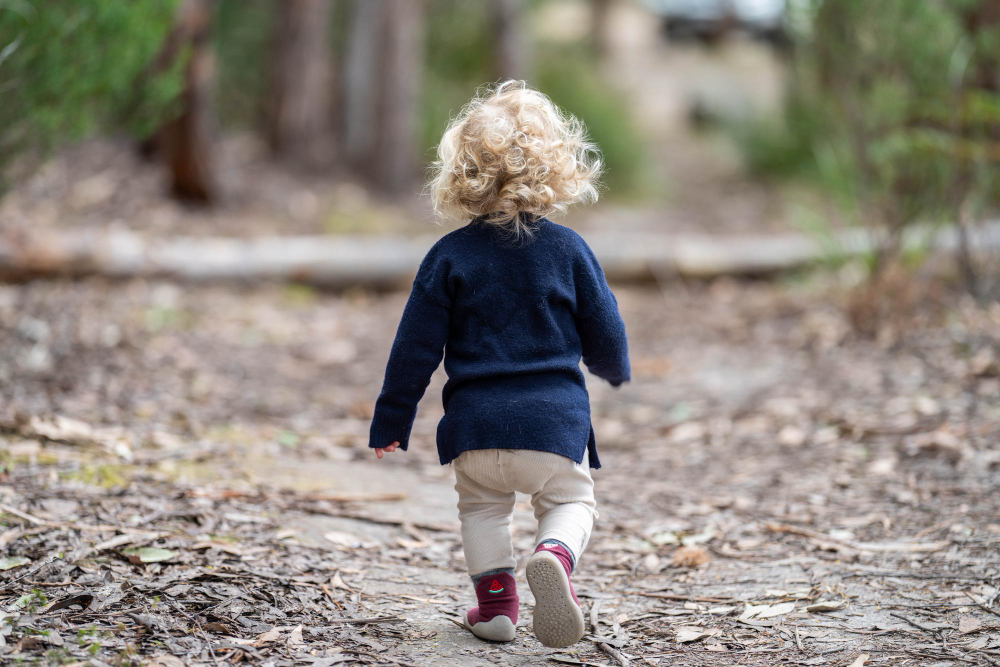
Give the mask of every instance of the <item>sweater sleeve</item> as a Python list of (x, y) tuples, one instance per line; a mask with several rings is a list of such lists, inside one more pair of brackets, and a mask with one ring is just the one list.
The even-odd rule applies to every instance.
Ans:
[(578, 260), (575, 274), (576, 288), (576, 325), (581, 340), (583, 361), (589, 371), (616, 387), (630, 380), (630, 367), (626, 331), (615, 297), (607, 283), (603, 270), (590, 248), (581, 239), (582, 255)]
[(450, 304), (445, 285), (444, 268), (429, 255), (422, 263), (403, 313), (390, 354), (381, 392), (376, 402), (370, 433), (369, 448), (383, 448), (398, 440), (402, 449), (406, 450), (418, 403), (423, 395), (433, 373), (440, 363), (448, 336), (450, 321)]

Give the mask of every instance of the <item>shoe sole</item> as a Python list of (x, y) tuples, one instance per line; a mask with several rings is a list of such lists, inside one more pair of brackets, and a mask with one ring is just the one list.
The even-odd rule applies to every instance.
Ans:
[(464, 620), (464, 627), (480, 638), (491, 641), (504, 642), (508, 642), (514, 640), (516, 629), (515, 625), (507, 615), (498, 615), (489, 621), (476, 623), (474, 626), (470, 624), (467, 616)]
[(560, 561), (552, 554), (542, 551), (532, 556), (526, 567), (526, 576), (531, 590), (535, 598), (535, 606), (533, 616), (533, 630), (538, 640), (545, 646), (559, 648), (570, 646), (581, 639), (585, 630), (583, 612), (573, 598), (568, 577)]

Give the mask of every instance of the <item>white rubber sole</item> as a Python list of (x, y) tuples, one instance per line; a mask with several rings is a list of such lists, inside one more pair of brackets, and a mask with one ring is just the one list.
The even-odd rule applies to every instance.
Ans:
[(499, 615), (487, 622), (480, 622), (473, 625), (470, 624), (467, 615), (464, 620), (464, 626), (478, 637), (489, 641), (508, 642), (514, 640), (516, 629), (515, 625), (507, 615)]
[(556, 648), (567, 647), (577, 642), (582, 638), (585, 631), (584, 617), (581, 608), (576, 604), (570, 591), (569, 579), (560, 561), (550, 553), (542, 551), (533, 555), (526, 565), (526, 576), (535, 600), (535, 606), (533, 616), (533, 630), (538, 640), (546, 646)]

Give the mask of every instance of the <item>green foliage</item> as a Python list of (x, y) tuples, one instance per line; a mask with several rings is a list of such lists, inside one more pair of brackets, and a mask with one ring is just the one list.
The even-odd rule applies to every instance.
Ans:
[(134, 114), (142, 118), (132, 129), (140, 133), (152, 127), (160, 114), (167, 113), (180, 88), (177, 68), (145, 82), (141, 77), (171, 27), (177, 0), (147, 0), (143, 2), (123, 2), (117, 0), (0, 0), (0, 104), (0, 156), (27, 148), (47, 148), (59, 142), (79, 139)]
[(420, 139), (424, 157), (428, 162), (433, 159), (435, 147), (449, 121), (470, 98), (479, 86), (490, 80), (489, 20), (486, 3), (471, 3), (460, 0), (431, 0), (428, 4), (428, 16), (425, 53), (426, 63), (421, 102)]
[[(543, 42), (534, 45), (530, 83), (548, 95), (559, 105), (585, 122), (590, 136), (602, 150), (607, 170), (605, 182), (612, 195), (625, 197), (637, 194), (643, 189), (642, 169), (645, 157), (641, 140), (627, 106), (599, 74), (595, 57), (586, 44), (548, 45)], [(434, 148), (447, 124), (478, 87), (491, 80), (490, 20), (487, 3), (472, 3), (461, 0), (430, 0), (427, 26), (426, 77), (423, 87), (421, 141), (427, 161), (432, 159)]]
[(898, 245), (900, 231), (914, 221), (954, 220), (958, 206), (971, 199), (981, 205), (995, 196), (1000, 170), (1000, 95), (987, 73), (996, 72), (1000, 61), (1000, 25), (983, 25), (971, 20), (986, 0), (911, 2), (907, 0), (815, 0), (814, 24), (798, 45), (784, 118), (748, 127), (739, 135), (748, 167), (756, 173), (771, 176), (804, 176), (814, 179), (836, 198), (850, 217), (882, 230), (891, 243)]
[(593, 57), (584, 44), (572, 48), (563, 47), (540, 50), (536, 66), (536, 79), (538, 87), (552, 98), (554, 102), (583, 121), (591, 138), (601, 149), (605, 163), (606, 173), (602, 180), (612, 195), (621, 197), (640, 194), (646, 185), (643, 174), (647, 173), (643, 168), (645, 160), (642, 139), (624, 101), (598, 73)]
[(213, 44), (218, 64), (215, 101), (220, 120), (224, 127), (252, 128), (259, 124), (262, 112), (262, 102), (268, 94), (272, 32), (276, 18), (274, 0), (219, 0), (216, 11), (213, 38)]

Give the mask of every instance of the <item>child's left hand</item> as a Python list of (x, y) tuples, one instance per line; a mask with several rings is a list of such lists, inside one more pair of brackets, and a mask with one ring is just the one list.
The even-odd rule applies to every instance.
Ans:
[(400, 443), (398, 441), (392, 443), (383, 449), (384, 448), (377, 448), (375, 449), (378, 459), (381, 459), (383, 456), (383, 452), (395, 452), (396, 448)]

